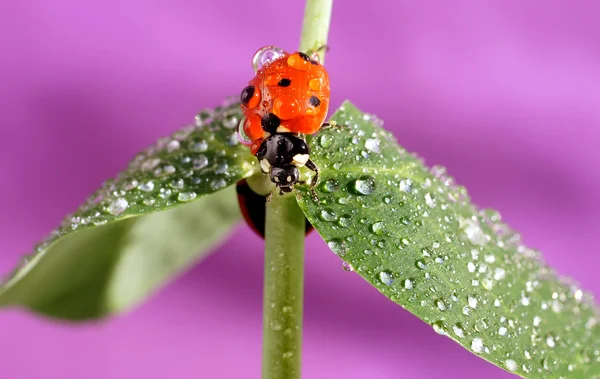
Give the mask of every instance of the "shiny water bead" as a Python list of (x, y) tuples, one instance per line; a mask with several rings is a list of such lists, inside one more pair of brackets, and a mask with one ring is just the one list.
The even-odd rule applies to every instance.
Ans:
[(311, 61), (310, 57), (303, 53), (294, 53), (288, 57), (287, 61), (287, 65), (292, 68), (299, 71), (307, 71), (310, 69)]
[(274, 86), (278, 84), (280, 80), (280, 75), (276, 74), (268, 74), (265, 78), (265, 84), (269, 86)]
[(276, 98), (273, 103), (273, 113), (281, 119), (284, 120), (288, 120), (292, 119), (298, 115), (299, 110), (298, 103), (295, 97), (289, 94), (285, 94)]
[(308, 86), (311, 91), (320, 91), (321, 89), (321, 79), (317, 78), (312, 78), (314, 79), (310, 79), (308, 83)]
[[(252, 141), (249, 136), (245, 133), (244, 128), (245, 123), (247, 118), (243, 117), (238, 124), (236, 128), (236, 136), (239, 142), (243, 144), (248, 146), (252, 144)], [(192, 148), (191, 150), (197, 152), (199, 152)], [(200, 151), (204, 151), (206, 150), (202, 150)]]
[(263, 139), (264, 131), (262, 127), (262, 120), (260, 116), (255, 114), (246, 119), (243, 128), (245, 134), (252, 140)]
[(255, 72), (257, 72), (269, 63), (274, 61), (284, 55), (283, 49), (273, 46), (267, 46), (258, 50), (255, 54), (252, 60), (252, 65)]

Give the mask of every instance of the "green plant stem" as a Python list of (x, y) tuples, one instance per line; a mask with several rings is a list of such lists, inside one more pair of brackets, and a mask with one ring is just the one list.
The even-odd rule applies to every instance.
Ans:
[[(326, 45), (329, 29), (332, 10), (332, 4), (333, 0), (307, 0), (305, 10), (300, 45), (299, 49), (304, 52), (312, 50), (316, 50)], [(321, 63), (324, 63), (325, 50), (319, 50), (318, 52)]]
[(280, 196), (274, 195), (271, 203), (267, 205), (265, 241), (266, 245), (264, 287), (263, 326), (263, 379), (288, 379), (300, 378), (302, 329), (304, 245), (305, 221), (304, 216), (293, 195)]
[[(263, 364), (262, 375), (263, 379), (299, 379), (301, 370), (301, 357), (302, 335), (304, 255), (305, 217), (292, 194), (281, 196), (276, 193), (266, 207), (265, 256), (263, 321)], [(307, 0), (306, 5), (300, 46), (299, 51), (315, 50), (326, 45), (332, 6), (332, 0)], [(317, 52), (322, 63), (325, 51), (321, 50)]]

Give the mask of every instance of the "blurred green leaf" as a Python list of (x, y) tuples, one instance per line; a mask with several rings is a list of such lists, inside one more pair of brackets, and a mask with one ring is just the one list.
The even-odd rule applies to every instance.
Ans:
[(185, 128), (137, 155), (128, 168), (114, 180), (108, 181), (75, 213), (66, 217), (61, 226), (36, 248), (36, 252), (22, 261), (21, 265), (0, 288), (0, 306), (22, 306), (49, 316), (74, 320), (98, 318), (127, 310), (143, 300), (161, 285), (206, 254), (222, 239), (240, 218), (237, 202), (232, 184), (256, 171), (257, 164), (246, 146), (238, 144), (234, 131), (242, 115), (238, 104), (230, 102), (222, 107), (200, 113), (196, 119), (196, 124)]
[(600, 375), (600, 329), (598, 311), (590, 296), (569, 280), (559, 277), (542, 262), (540, 254), (522, 244), (520, 236), (501, 221), (500, 215), (492, 210), (479, 210), (470, 202), (466, 190), (455, 183), (442, 167), (427, 168), (420, 159), (400, 147), (390, 133), (381, 128), (382, 123), (376, 117), (362, 113), (348, 102), (332, 118), (348, 128), (325, 128), (310, 141), (311, 157), (321, 169), (321, 183), (316, 190), (322, 204), (315, 203), (304, 186), (298, 193), (299, 203), (307, 217), (332, 250), (341, 257), (345, 269), (356, 272), (389, 298), (431, 325), (439, 333), (452, 339), (479, 356), (513, 373), (530, 378), (591, 378)]

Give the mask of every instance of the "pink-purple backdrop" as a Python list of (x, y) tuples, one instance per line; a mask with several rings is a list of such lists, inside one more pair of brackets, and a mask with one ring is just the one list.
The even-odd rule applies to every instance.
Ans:
[[(335, 1), (327, 62), (332, 84), (333, 108), (347, 97), (364, 110), (380, 115), (405, 147), (424, 156), (429, 164), (444, 164), (481, 206), (498, 208), (509, 223), (523, 233), (526, 243), (543, 251), (548, 262), (600, 296), (600, 256), (597, 252), (599, 230), (600, 144), (600, 5), (597, 1), (499, 0), (445, 1)], [(135, 152), (193, 119), (199, 108), (217, 105), (225, 95), (237, 94), (252, 75), (250, 60), (255, 49), (270, 43), (292, 50), (297, 46), (304, 1), (111, 0), (97, 1), (4, 0), (0, 2), (0, 200), (0, 272), (7, 272), (31, 247), (102, 182), (125, 166)], [(261, 350), (262, 242), (242, 225), (221, 249), (132, 313), (99, 325), (69, 327), (16, 310), (0, 311), (0, 377), (13, 379), (198, 378), (259, 378)], [(303, 377), (307, 378), (510, 378), (508, 374), (475, 357), (383, 297), (358, 276), (342, 270), (340, 261), (314, 233), (308, 239)]]

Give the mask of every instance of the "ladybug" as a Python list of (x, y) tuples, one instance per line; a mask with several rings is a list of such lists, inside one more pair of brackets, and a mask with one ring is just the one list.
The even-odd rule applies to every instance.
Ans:
[[(330, 90), (328, 74), (318, 59), (318, 55), (300, 52), (288, 53), (274, 46), (265, 46), (254, 55), (253, 64), (256, 75), (241, 92), (240, 97), (241, 106), (244, 116), (238, 127), (238, 134), (241, 142), (249, 146), (252, 153), (257, 157), (262, 172), (268, 175), (281, 194), (291, 192), (296, 184), (301, 183), (299, 168), (305, 167), (315, 172), (310, 184), (311, 190), (319, 181), (319, 169), (310, 158), (310, 150), (305, 139), (306, 135), (314, 134), (324, 126), (329, 106)], [(242, 180), (237, 184), (238, 200), (244, 217), (249, 225), (259, 234), (264, 237), (265, 202), (270, 198), (271, 194), (264, 195), (258, 194), (251, 190), (246, 181)], [(313, 229), (307, 220), (307, 233)]]
[(270, 175), (270, 179), (282, 193), (289, 193), (300, 180), (299, 168), (305, 166), (316, 173), (311, 182), (311, 188), (318, 182), (318, 168), (309, 158), (310, 151), (304, 135), (316, 133), (323, 125), (328, 112), (330, 91), (328, 74), (315, 53), (311, 56), (301, 52), (288, 53), (276, 47), (268, 46), (259, 50), (255, 55), (253, 61), (256, 75), (242, 91), (240, 97), (244, 118), (239, 127), (239, 132), (246, 136), (243, 140), (250, 147), (252, 154), (256, 156), (263, 172)]

